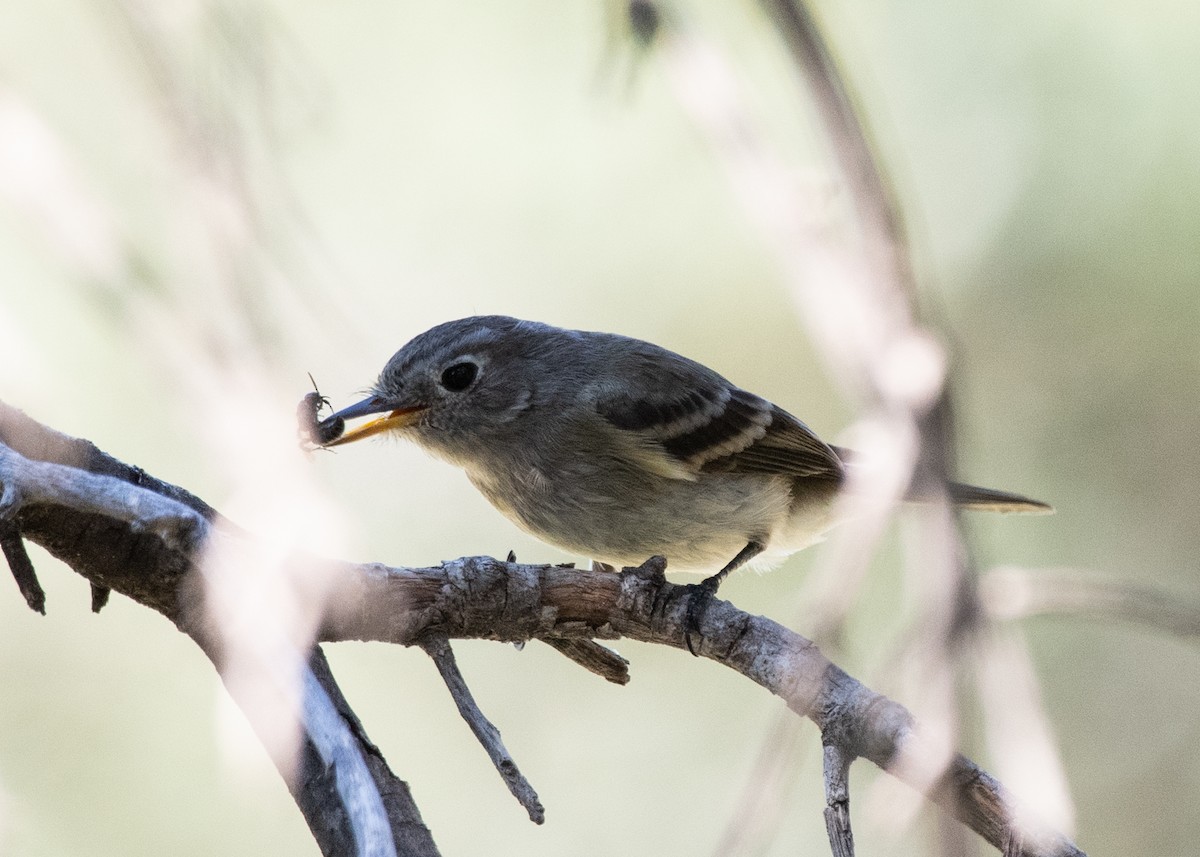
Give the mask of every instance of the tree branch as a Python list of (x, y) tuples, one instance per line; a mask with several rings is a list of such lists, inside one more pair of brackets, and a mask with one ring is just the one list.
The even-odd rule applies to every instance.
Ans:
[(36, 612), (45, 615), (45, 594), (36, 575), (36, 571), (29, 557), (18, 528), (9, 521), (4, 519), (0, 511), (0, 546), (19, 589), (28, 606)]
[[(391, 568), (381, 565), (343, 566), (340, 573), (355, 578), (354, 587), (322, 629), (322, 640), (370, 640), (412, 645), (431, 632), (453, 637), (514, 641), (581, 633), (584, 628), (603, 640), (621, 637), (683, 649), (688, 589), (665, 581), (661, 559), (616, 575), (597, 571), (504, 563), (486, 556), (453, 560), (434, 568)], [(847, 759), (860, 755), (917, 788), (934, 781), (928, 796), (999, 849), (1013, 837), (1025, 840), (1020, 855), (1077, 855), (1082, 853), (1061, 835), (1034, 837), (1015, 833), (1014, 824), (1026, 817), (1000, 783), (965, 757), (956, 757), (941, 777), (928, 776), (934, 754), (904, 706), (872, 691), (828, 661), (811, 641), (764, 617), (747, 614), (726, 601), (715, 600), (701, 622), (700, 654), (734, 669), (783, 699), (791, 710), (812, 720)], [(530, 605), (518, 613), (509, 608), (515, 601)]]
[(542, 641), (579, 665), (610, 682), (620, 685), (628, 684), (630, 678), (627, 660), (615, 652), (588, 639), (562, 639), (548, 638)]
[[(186, 609), (187, 585), (199, 550), (218, 515), (195, 495), (156, 479), (99, 451), (90, 443), (57, 433), (0, 401), (0, 516), (23, 537), (38, 543), (90, 581), (94, 591), (111, 588), (165, 615), (198, 643), (216, 664), (213, 646)], [(303, 675), (303, 734), (294, 774), (287, 783), (323, 854), (338, 855), (437, 857), (437, 850), (405, 783), (395, 777), (348, 705), (318, 648), (313, 651)]]
[(852, 761), (837, 742), (824, 744), (823, 753), (824, 778), (827, 806), (824, 814), (833, 857), (854, 857), (854, 848), (849, 809), (849, 767)]
[[(321, 641), (374, 640), (413, 646), (437, 637), (510, 641), (624, 637), (683, 649), (689, 589), (666, 582), (661, 557), (620, 573), (502, 562), (482, 556), (449, 561), (436, 568), (401, 568), (333, 562), (340, 578), (352, 581), (331, 605), (319, 632)], [(956, 757), (941, 776), (928, 776), (935, 757), (906, 708), (872, 691), (828, 661), (811, 641), (764, 617), (747, 614), (726, 601), (715, 600), (701, 621), (699, 654), (734, 669), (783, 699), (791, 710), (813, 721), (843, 764), (862, 756), (917, 788), (934, 781), (927, 795), (994, 845), (1028, 857), (1083, 853), (1058, 834), (1034, 836), (1016, 824), (1025, 817), (1002, 785), (965, 757)], [(8, 507), (23, 536), (46, 546), (88, 579), (157, 608), (190, 633), (179, 587), (194, 563), (195, 540), (214, 513), (197, 513), (197, 506), (172, 498), (192, 496), (175, 488), (161, 494), (126, 481), (126, 492), (62, 463), (30, 460), (16, 451), (45, 428), (0, 404), (0, 474), (6, 496), (36, 497), (38, 502)], [(344, 800), (341, 764), (326, 764), (334, 751), (307, 720), (300, 775), (289, 785), (324, 854), (383, 853), (363, 849), (372, 831), (353, 824), (373, 798), (360, 805)], [(397, 854), (437, 853), (404, 784), (395, 778), (342, 697), (318, 649), (309, 667), (337, 710), (345, 730), (334, 743), (353, 748), (366, 766), (371, 784), (385, 810)], [(134, 508), (146, 511), (149, 521), (132, 520)], [(34, 476), (51, 480), (37, 489), (28, 482)], [(175, 506), (179, 521), (172, 520), (165, 503)]]
[(483, 714), (470, 691), (459, 669), (451, 647), (445, 636), (435, 635), (422, 640), (421, 646), (435, 663), (461, 715), (483, 747), (509, 790), (526, 809), (531, 821), (541, 825), (545, 820), (544, 808), (532, 786), (520, 771), (511, 755), (502, 742), (500, 732)]
[(1100, 622), (1117, 621), (1140, 625), (1187, 639), (1200, 637), (1200, 604), (1191, 593), (1169, 592), (1159, 587), (1105, 576), (1077, 569), (1045, 568), (1027, 570), (1010, 567), (992, 569), (981, 580), (982, 597), (989, 614), (996, 618), (1008, 620), (1038, 615), (1056, 615), (1077, 616)]

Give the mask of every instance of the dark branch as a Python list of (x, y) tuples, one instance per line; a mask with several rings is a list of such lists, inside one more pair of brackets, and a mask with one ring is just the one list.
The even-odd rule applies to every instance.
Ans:
[(615, 684), (624, 685), (630, 681), (629, 663), (626, 659), (609, 649), (589, 639), (566, 639), (548, 638), (542, 641), (584, 668)]
[[(195, 556), (217, 515), (213, 509), (190, 493), (154, 478), (97, 450), (92, 444), (57, 433), (0, 402), (0, 481), (3, 485), (4, 513), (20, 535), (41, 545), (88, 580), (94, 591), (112, 589), (160, 612), (194, 637), (211, 657), (211, 648), (188, 615), (185, 583), (194, 570)], [(321, 718), (320, 725), (306, 722), (295, 777), (287, 784), (324, 855), (404, 855), (408, 857), (435, 857), (438, 853), (405, 784), (394, 776), (348, 706), (318, 649), (309, 662), (308, 713), (333, 711), (337, 716)], [(347, 752), (358, 758), (367, 778), (348, 779)], [(386, 815), (372, 825), (371, 798), (362, 798), (364, 787)], [(393, 841), (381, 848), (377, 834), (381, 824)]]
[(483, 747), (510, 791), (526, 809), (532, 822), (542, 824), (545, 820), (544, 808), (532, 786), (520, 771), (502, 741), (499, 730), (484, 715), (475, 701), (459, 669), (451, 647), (444, 636), (430, 636), (421, 642), (421, 646), (435, 663), (461, 715)]
[(107, 605), (111, 592), (110, 588), (92, 582), (90, 583), (91, 601), (91, 608), (93, 613), (98, 613)]
[(824, 812), (827, 832), (830, 842), (833, 857), (854, 857), (854, 848), (849, 809), (849, 767), (852, 760), (838, 743), (825, 743), (823, 752), (824, 780), (827, 806)]
[(19, 589), (29, 608), (45, 616), (45, 593), (38, 580), (35, 569), (27, 552), (18, 528), (8, 521), (0, 520), (0, 546)]
[[(546, 566), (510, 565), (486, 556), (454, 560), (434, 568), (389, 568), (381, 565), (343, 566), (340, 574), (356, 581), (322, 631), (323, 640), (372, 640), (412, 645), (432, 633), (455, 637), (513, 641), (531, 638), (547, 639), (561, 634), (560, 624), (577, 632), (583, 625), (604, 640), (624, 637), (683, 649), (688, 589), (665, 581), (657, 564), (619, 574)], [(701, 622), (701, 654), (740, 672), (783, 699), (793, 711), (812, 720), (847, 759), (860, 755), (920, 790), (999, 849), (1017, 833), (1018, 805), (999, 782), (965, 757), (954, 757), (945, 773), (929, 772), (937, 753), (930, 748), (905, 707), (870, 690), (828, 661), (812, 642), (766, 618), (747, 614), (725, 601), (715, 601)], [(1078, 855), (1083, 853), (1063, 837), (1025, 837), (1022, 855)], [(515, 599), (530, 606), (520, 614), (510, 611)]]
[[(436, 635), (509, 641), (620, 637), (683, 648), (689, 589), (665, 581), (660, 561), (616, 574), (559, 567), (524, 565), (477, 556), (422, 569), (336, 563), (340, 578), (353, 581), (332, 606), (320, 632), (322, 640), (376, 640), (417, 645)], [(904, 707), (875, 693), (829, 662), (812, 642), (764, 617), (752, 616), (723, 601), (714, 601), (700, 623), (700, 654), (736, 670), (783, 699), (793, 711), (812, 720), (846, 760), (860, 755), (920, 789), (999, 849), (1018, 841), (1022, 856), (1082, 854), (1061, 835), (1037, 837), (1017, 831), (1018, 806), (996, 780), (964, 757), (955, 757), (944, 774), (928, 776), (934, 754)], [(179, 521), (169, 521), (163, 495), (134, 488), (149, 516), (146, 524), (130, 519), (131, 498), (108, 486), (100, 494), (86, 495), (81, 486), (97, 487), (91, 474), (29, 460), (0, 445), (0, 478), (39, 502), (18, 509), (14, 519), (24, 535), (64, 557), (86, 578), (154, 606), (184, 625), (179, 586), (192, 565), (186, 521), (198, 517), (187, 507), (173, 502)], [(404, 784), (397, 781), (365, 735), (320, 659), (313, 662), (312, 671), (339, 710), (387, 813), (398, 854), (437, 853)], [(338, 777), (321, 761), (329, 755), (306, 735), (302, 772), (293, 792), (325, 854), (344, 853), (351, 838), (361, 846), (364, 838), (347, 833), (349, 813), (338, 793)], [(0, 405), (0, 441), (6, 442), (4, 405)], [(110, 545), (122, 543), (121, 562), (113, 562)], [(30, 474), (51, 482), (28, 485)], [(74, 477), (74, 489), (55, 490)]]

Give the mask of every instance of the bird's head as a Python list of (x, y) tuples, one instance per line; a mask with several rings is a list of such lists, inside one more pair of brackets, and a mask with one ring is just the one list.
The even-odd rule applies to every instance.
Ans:
[(546, 390), (538, 380), (545, 377), (549, 340), (570, 333), (543, 325), (501, 316), (479, 316), (443, 323), (414, 338), (388, 361), (367, 398), (333, 415), (348, 420), (373, 415), (377, 418), (350, 430), (324, 446), (337, 446), (384, 433), (401, 433), (448, 458), (460, 460), (471, 455), (471, 450), (499, 436), (521, 418)]

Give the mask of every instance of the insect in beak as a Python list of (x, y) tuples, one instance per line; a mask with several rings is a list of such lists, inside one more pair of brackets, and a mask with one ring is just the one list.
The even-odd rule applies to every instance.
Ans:
[(385, 400), (376, 396), (350, 406), (334, 414), (321, 424), (328, 424), (335, 420), (343, 420), (383, 413), (387, 414), (363, 424), (323, 444), (327, 448), (360, 440), (389, 430), (402, 428), (416, 421), (427, 406), (420, 405), (395, 408)]

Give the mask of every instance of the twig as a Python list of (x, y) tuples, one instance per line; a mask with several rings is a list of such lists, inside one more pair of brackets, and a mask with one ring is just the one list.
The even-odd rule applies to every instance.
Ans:
[(531, 785), (522, 774), (501, 740), (500, 732), (486, 717), (478, 707), (458, 667), (451, 647), (445, 636), (436, 635), (421, 641), (420, 645), (435, 663), (461, 715), (483, 747), (510, 791), (527, 811), (531, 821), (537, 824), (544, 824), (545, 816), (544, 809)]
[(35, 569), (29, 556), (18, 528), (9, 521), (0, 520), (0, 544), (12, 574), (29, 608), (45, 616), (45, 593), (38, 580)]
[(827, 806), (824, 812), (827, 832), (830, 842), (833, 857), (854, 857), (854, 848), (849, 809), (849, 767), (852, 759), (838, 743), (824, 743), (824, 782)]
[(359, 857), (396, 857), (397, 851), (380, 794), (375, 788), (360, 747), (347, 728), (331, 698), (312, 669), (306, 666), (303, 672), (303, 720), (306, 732), (326, 770), (332, 775), (336, 789), (349, 820), (355, 840), (355, 854)]
[(94, 582), (90, 582), (91, 604), (91, 609), (93, 613), (98, 613), (107, 605), (111, 592), (110, 588)]
[(906, 292), (910, 299), (915, 299), (915, 279), (907, 253), (908, 242), (902, 218), (891, 189), (877, 165), (869, 135), (857, 112), (826, 42), (806, 5), (798, 0), (763, 0), (763, 5), (772, 17), (798, 69), (802, 72), (822, 118), (831, 149), (853, 198), (859, 223), (873, 258), (873, 281), (878, 287)]
[[(628, 661), (613, 651), (584, 636), (569, 638), (547, 638), (542, 641), (569, 659), (591, 672), (615, 684), (624, 685), (630, 681)], [(593, 561), (592, 566), (594, 570), (603, 570), (611, 573), (617, 570), (609, 566)], [(509, 550), (505, 561), (510, 564), (518, 563), (514, 550)], [(572, 563), (562, 567), (573, 567)]]
[(543, 642), (584, 668), (615, 684), (624, 685), (630, 681), (629, 662), (617, 653), (589, 639), (555, 638), (546, 638)]
[(1078, 569), (1022, 569), (1006, 567), (992, 570), (982, 577), (981, 591), (985, 608), (994, 618), (1009, 619), (1040, 615), (1078, 616), (1096, 620), (1110, 619), (1142, 625), (1186, 638), (1200, 637), (1200, 604), (1194, 594), (1183, 595), (1145, 584), (1117, 579)]

